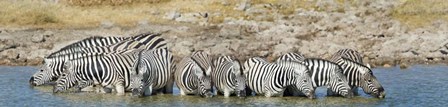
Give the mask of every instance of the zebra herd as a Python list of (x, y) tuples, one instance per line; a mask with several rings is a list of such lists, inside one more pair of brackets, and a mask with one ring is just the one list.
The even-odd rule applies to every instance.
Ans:
[(204, 97), (211, 97), (215, 95), (223, 95), (226, 97), (233, 95), (240, 97), (244, 97), (250, 95), (263, 95), (267, 97), (280, 96), (305, 96), (312, 99), (316, 98), (315, 91), (317, 87), (327, 86), (327, 95), (338, 95), (349, 98), (358, 95), (358, 87), (362, 88), (365, 93), (377, 98), (385, 98), (385, 91), (374, 75), (369, 65), (363, 62), (360, 52), (350, 49), (342, 49), (337, 52), (328, 60), (316, 58), (307, 58), (298, 53), (288, 53), (279, 57), (275, 62), (269, 62), (262, 58), (258, 57), (250, 58), (241, 64), (234, 56), (221, 56), (215, 59), (210, 55), (203, 51), (196, 51), (181, 60), (175, 65), (172, 53), (168, 50), (166, 41), (159, 34), (145, 33), (131, 37), (101, 37), (97, 36), (88, 38), (82, 40), (71, 44), (45, 57), (43, 64), (38, 71), (31, 77), (29, 81), (32, 86), (38, 86), (53, 83), (53, 93), (64, 92), (70, 89), (78, 91), (91, 91), (103, 93), (108, 93), (115, 92), (119, 95), (123, 95), (128, 92), (135, 96), (142, 96), (160, 93), (173, 93), (174, 82), (179, 89), (181, 95), (198, 95)]

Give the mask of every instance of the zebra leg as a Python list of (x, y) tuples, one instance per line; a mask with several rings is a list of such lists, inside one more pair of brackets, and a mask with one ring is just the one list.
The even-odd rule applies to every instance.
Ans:
[(273, 96), (271, 92), (268, 91), (264, 93), (265, 95), (265, 97), (269, 97)]
[(252, 90), (248, 87), (247, 86), (245, 90), (246, 92), (246, 96), (251, 96), (252, 94)]
[(224, 91), (224, 93), (223, 93), (225, 97), (229, 97), (230, 95), (230, 91), (226, 91), (228, 90)]
[(216, 93), (216, 95), (223, 95), (225, 94), (220, 91), (215, 91)]
[(125, 88), (123, 84), (123, 81), (119, 81), (116, 85), (115, 83), (116, 92), (117, 90), (117, 95), (121, 95), (119, 96), (124, 95), (125, 95)]
[(285, 89), (283, 96), (295, 96), (295, 89), (294, 91), (293, 87), (289, 86)]
[(355, 96), (359, 96), (358, 89), (358, 87), (353, 87), (351, 88), (353, 93), (354, 93)]
[[(174, 79), (169, 79), (166, 86), (164, 88), (164, 93), (167, 93), (172, 94), (173, 92)], [(172, 78), (174, 78), (173, 76)]]
[(188, 95), (181, 89), (179, 89), (180, 93), (180, 95)]
[(152, 86), (147, 87), (144, 91), (145, 91), (144, 94), (144, 95), (148, 95), (151, 96), (152, 94), (152, 90), (153, 92)]

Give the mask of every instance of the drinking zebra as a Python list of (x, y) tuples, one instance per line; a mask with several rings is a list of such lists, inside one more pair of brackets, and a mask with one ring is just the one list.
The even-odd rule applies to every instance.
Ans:
[[(346, 76), (350, 86), (355, 95), (358, 95), (358, 87), (361, 87), (365, 93), (378, 98), (384, 98), (385, 96), (385, 92), (383, 87), (382, 86), (373, 74), (373, 73), (369, 66), (367, 66), (363, 65), (362, 58), (359, 52), (349, 49), (342, 49), (335, 53), (330, 59), (333, 62), (337, 63), (343, 70), (343, 74)], [(328, 92), (329, 94), (333, 94), (332, 92)]]
[(315, 98), (314, 91), (310, 74), (307, 67), (297, 62), (285, 61), (274, 63), (269, 63), (263, 59), (256, 57), (255, 58), (251, 58), (246, 61), (243, 66), (243, 72), (247, 79), (246, 83), (250, 90), (257, 94), (261, 94), (267, 97), (276, 96), (283, 96), (283, 92), (286, 87), (293, 85), (301, 91), (310, 98)]
[(198, 51), (193, 53), (190, 57), (187, 57), (183, 59), (176, 65), (175, 74), (175, 80), (176, 84), (180, 91), (181, 96), (182, 95), (193, 94), (197, 94), (204, 97), (211, 97), (213, 96), (212, 92), (211, 79), (210, 74), (212, 69), (211, 65), (211, 58), (209, 55), (202, 51)]
[(140, 96), (144, 96), (145, 93), (151, 95), (153, 92), (153, 90), (158, 90), (160, 89), (166, 93), (172, 93), (174, 79), (173, 77), (174, 73), (172, 69), (173, 57), (171, 53), (166, 49), (158, 49), (151, 51), (144, 51), (139, 54), (137, 59), (133, 66), (133, 68), (130, 73), (131, 81), (130, 86), (132, 89), (132, 95)]
[(246, 93), (245, 94), (246, 82), (245, 76), (243, 76), (240, 64), (238, 61), (230, 56), (222, 56), (220, 57), (214, 61), (214, 65), (215, 69), (211, 72), (211, 77), (213, 85), (215, 86), (217, 90), (216, 92), (219, 93), (223, 94), (225, 97), (229, 97), (233, 92), (236, 96), (241, 97), (245, 97)]
[(126, 90), (131, 90), (129, 86), (130, 84), (130, 74), (131, 70), (128, 68), (131, 68), (135, 61), (141, 51), (136, 51), (123, 54), (103, 54), (95, 55), (73, 59), (65, 63), (65, 70), (56, 82), (56, 84), (53, 89), (55, 93), (67, 90), (67, 89), (72, 87), (78, 85), (79, 88), (83, 88), (87, 86), (94, 85), (99, 85), (103, 87), (110, 88), (115, 88), (118, 95), (123, 95)]
[[(289, 61), (294, 61), (305, 64), (304, 61), (306, 59), (305, 56), (299, 53), (289, 52), (291, 53), (287, 53), (281, 56), (276, 59), (276, 62)], [(285, 89), (284, 94), (284, 96), (297, 96), (304, 95), (298, 92), (300, 91), (296, 90), (297, 88), (293, 85), (294, 86), (289, 86)]]
[(342, 70), (338, 64), (334, 63), (326, 60), (313, 58), (309, 58), (304, 61), (310, 70), (312, 75), (311, 77), (313, 80), (313, 86), (315, 87), (326, 86), (329, 88), (326, 90), (331, 90), (331, 91), (343, 96), (349, 98), (353, 97), (353, 92), (352, 92), (345, 75), (344, 75)]
[[(156, 34), (152, 35), (153, 34), (143, 34), (135, 41), (128, 40), (120, 42), (109, 46), (95, 46), (87, 48), (77, 47), (73, 47), (77, 49), (74, 49), (69, 52), (75, 52), (70, 54), (49, 55), (53, 57), (48, 57), (44, 59), (44, 64), (40, 67), (39, 71), (32, 75), (29, 81), (32, 86), (36, 86), (45, 84), (58, 78), (63, 71), (63, 67), (65, 62), (70, 60), (75, 59), (83, 55), (72, 55), (74, 54), (78, 54), (101, 53), (122, 53), (131, 52), (135, 49), (148, 49), (167, 48), (166, 43), (163, 38), (159, 37), (160, 35)], [(78, 48), (85, 51), (77, 51)], [(96, 42), (102, 42), (101, 40)], [(78, 44), (83, 44), (81, 43), (75, 43)], [(68, 52), (67, 50), (63, 52)]]

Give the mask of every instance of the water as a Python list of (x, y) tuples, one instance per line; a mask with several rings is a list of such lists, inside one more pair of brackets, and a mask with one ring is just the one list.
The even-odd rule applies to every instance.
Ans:
[(385, 99), (381, 99), (373, 98), (360, 91), (361, 95), (351, 99), (336, 97), (325, 97), (325, 89), (319, 87), (316, 94), (319, 98), (311, 100), (303, 97), (286, 97), (266, 98), (262, 96), (251, 96), (243, 99), (235, 97), (225, 98), (220, 96), (209, 99), (201, 98), (197, 96), (179, 96), (177, 88), (174, 91), (174, 95), (169, 94), (152, 96), (141, 98), (132, 97), (128, 94), (125, 96), (118, 96), (114, 94), (80, 93), (61, 93), (53, 94), (51, 86), (30, 87), (28, 81), (30, 77), (37, 69), (33, 67), (0, 67), (0, 107), (20, 106), (249, 106), (339, 106), (429, 106), (448, 106), (448, 85), (442, 83), (448, 82), (448, 66), (434, 65), (419, 65), (402, 70), (396, 67), (392, 68), (378, 68), (374, 69), (374, 73), (380, 81), (385, 89), (387, 94)]

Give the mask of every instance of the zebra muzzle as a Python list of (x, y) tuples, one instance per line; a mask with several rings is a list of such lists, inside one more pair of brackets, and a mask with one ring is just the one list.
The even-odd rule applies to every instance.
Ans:
[(241, 97), (246, 97), (246, 91), (244, 90), (240, 91), (237, 91), (236, 95), (238, 96), (236, 97), (240, 97), (243, 98)]
[(31, 77), (29, 81), (30, 85), (32, 86), (36, 86), (38, 84), (34, 83), (34, 77)]
[(132, 89), (132, 96), (136, 96), (141, 97), (143, 96), (143, 92), (141, 90), (137, 89)]

